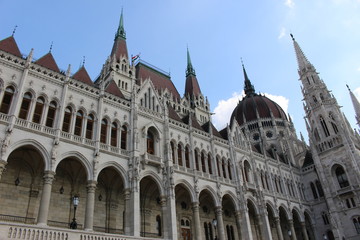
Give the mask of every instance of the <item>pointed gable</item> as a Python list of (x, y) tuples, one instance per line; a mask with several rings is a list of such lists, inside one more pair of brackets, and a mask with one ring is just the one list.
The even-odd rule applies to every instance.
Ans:
[(222, 136), (215, 127), (212, 123), (212, 122), (209, 121), (207, 122), (206, 123), (202, 125), (202, 127), (205, 131), (209, 133), (210, 131), (210, 126), (212, 131), (212, 132), (214, 136), (221, 138), (223, 138)]
[(124, 57), (129, 60), (128, 55), (126, 40), (120, 37), (115, 40), (111, 53), (111, 57), (115, 55), (117, 61), (120, 61), (121, 58)]
[(15, 40), (13, 36), (11, 36), (7, 38), (0, 41), (0, 50), (7, 52), (14, 55), (18, 57), (22, 57), (21, 53)]
[(37, 64), (54, 71), (56, 72), (60, 72), (60, 69), (59, 69), (57, 64), (51, 52), (48, 53), (36, 61), (34, 62)]
[(124, 96), (116, 84), (114, 80), (112, 80), (108, 85), (105, 90), (105, 92), (109, 93), (121, 98), (124, 98)]
[(83, 66), (71, 77), (77, 80), (87, 84), (89, 85), (93, 85), (93, 83), (89, 75), (84, 66)]
[(190, 96), (198, 96), (202, 93), (201, 92), (198, 81), (197, 80), (196, 76), (192, 75), (189, 75), (186, 79), (185, 92), (185, 96), (189, 95)]

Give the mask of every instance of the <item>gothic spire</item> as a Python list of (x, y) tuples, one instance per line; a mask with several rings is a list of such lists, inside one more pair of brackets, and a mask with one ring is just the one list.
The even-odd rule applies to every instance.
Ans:
[(115, 59), (113, 60), (120, 61), (120, 59), (124, 57), (127, 59), (128, 59), (128, 54), (126, 40), (126, 34), (124, 29), (123, 14), (123, 10), (121, 10), (120, 22), (116, 33), (115, 36), (114, 44), (111, 53), (111, 57), (115, 56)]
[(195, 71), (195, 70), (192, 65), (190, 55), (188, 47), (187, 50), (187, 66), (186, 73), (186, 77), (190, 75), (191, 74), (195, 76), (196, 76)]
[(315, 68), (313, 66), (306, 57), (299, 45), (292, 34), (290, 34), (291, 37), (293, 41), (294, 46), (297, 59), (298, 65), (298, 67), (299, 73), (303, 71), (303, 70), (307, 68), (305, 67), (309, 67), (313, 69)]
[(251, 83), (251, 82), (248, 77), (245, 69), (244, 64), (242, 64), (244, 76), (244, 89), (246, 96), (253, 96), (255, 95), (255, 91), (254, 87)]
[(359, 102), (352, 91), (350, 89), (348, 85), (346, 85), (349, 91), (350, 96), (352, 101), (355, 112), (355, 117), (358, 125), (360, 125), (360, 104)]
[(121, 38), (126, 39), (126, 33), (124, 27), (123, 14), (123, 10), (122, 8), (121, 13), (120, 20), (116, 35), (115, 34), (115, 39), (119, 37), (123, 37)]

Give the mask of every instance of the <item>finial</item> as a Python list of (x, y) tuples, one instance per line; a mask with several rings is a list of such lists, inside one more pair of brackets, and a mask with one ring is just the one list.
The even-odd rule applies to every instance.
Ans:
[(290, 33), (290, 35), (293, 41), (295, 41), (295, 39), (292, 33)]
[(12, 35), (13, 37), (15, 33), (18, 26), (16, 24), (13, 30)]
[(85, 64), (85, 56), (83, 56), (83, 61), (82, 66), (86, 65)]
[(52, 41), (50, 46), (49, 53), (51, 53), (53, 45), (53, 41)]
[(351, 91), (347, 83), (346, 85), (347, 89), (350, 91)]

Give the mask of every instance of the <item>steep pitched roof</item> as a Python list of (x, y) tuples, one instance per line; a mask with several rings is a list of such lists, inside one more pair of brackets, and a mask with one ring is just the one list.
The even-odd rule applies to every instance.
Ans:
[(223, 129), (219, 131), (221, 132), (219, 132), (222, 137), (223, 138), (227, 140), (228, 140), (228, 132), (226, 127)]
[(105, 92), (107, 92), (121, 98), (124, 98), (124, 96), (116, 84), (114, 80), (112, 80), (108, 85), (105, 90)]
[(185, 95), (190, 95), (190, 96), (194, 95), (195, 96), (199, 96), (201, 93), (200, 87), (196, 77), (195, 75), (188, 75), (186, 79), (185, 90)]
[(56, 72), (60, 72), (60, 69), (59, 69), (57, 64), (51, 52), (48, 53), (36, 61), (34, 62), (37, 64), (47, 68)]
[(128, 58), (128, 54), (126, 40), (120, 37), (119, 37), (115, 39), (113, 47), (111, 53), (111, 57), (115, 55), (116, 59), (116, 60), (120, 60), (122, 56), (125, 56), (126, 59), (130, 59)]
[(142, 61), (143, 62), (139, 62), (136, 66), (136, 78), (139, 80), (145, 80), (149, 77), (157, 91), (167, 89), (172, 93), (174, 99), (179, 100), (180, 100), (180, 95), (174, 85), (169, 76), (150, 66)]
[(183, 122), (182, 120), (177, 113), (173, 107), (169, 104), (168, 105), (168, 113), (170, 118), (177, 121), (182, 122)]
[(189, 124), (190, 120), (190, 114), (192, 114), (191, 117), (192, 127), (196, 128), (200, 130), (204, 131), (204, 130), (198, 122), (195, 115), (191, 113), (189, 114), (182, 119), (183, 122), (187, 124)]
[(93, 83), (89, 75), (84, 66), (82, 66), (72, 77), (75, 79), (80, 81), (89, 85), (93, 85)]
[(207, 132), (211, 132), (209, 131), (210, 127), (211, 127), (213, 135), (220, 138), (224, 138), (223, 137), (218, 131), (213, 124), (209, 121), (207, 122), (206, 123), (202, 125), (202, 128)]
[(13, 36), (8, 37), (0, 41), (0, 50), (4, 51), (19, 57), (22, 57), (21, 53), (15, 40)]

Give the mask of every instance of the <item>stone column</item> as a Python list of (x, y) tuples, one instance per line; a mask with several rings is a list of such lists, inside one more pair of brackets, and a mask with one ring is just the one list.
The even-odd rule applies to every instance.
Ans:
[(46, 226), (47, 224), (48, 216), (50, 201), (51, 194), (52, 184), (55, 174), (55, 172), (51, 171), (45, 171), (44, 178), (43, 176), (44, 181), (39, 209), (38, 217), (38, 221), (37, 224), (39, 225)]
[(284, 240), (281, 227), (280, 221), (279, 217), (276, 217), (275, 220), (277, 230), (278, 238), (280, 240)]
[(249, 215), (247, 206), (245, 206), (243, 210), (240, 212), (242, 212), (241, 217), (242, 215), (241, 226), (241, 231), (243, 239), (253, 239)]
[(195, 230), (194, 239), (201, 239), (201, 227), (200, 222), (199, 207), (199, 203), (197, 202), (193, 202), (192, 205), (193, 214), (193, 218)]
[(236, 211), (235, 215), (236, 219), (236, 223), (238, 235), (239, 240), (240, 239), (242, 239), (241, 224), (241, 213), (240, 211)]
[(128, 188), (129, 189), (125, 189), (125, 193), (124, 210), (124, 218), (123, 216), (124, 222), (123, 224), (124, 228), (124, 234), (126, 235), (130, 235), (131, 233), (129, 223), (131, 221), (128, 221), (127, 217), (129, 213), (129, 209), (130, 207), (129, 203), (130, 199), (130, 189)]
[(86, 207), (85, 218), (84, 229), (87, 231), (92, 231), (93, 229), (93, 221), (94, 213), (95, 195), (95, 191), (97, 182), (95, 181), (93, 181), (89, 180), (87, 186), (87, 196)]
[(309, 240), (308, 235), (306, 230), (306, 226), (305, 222), (301, 222), (301, 227), (303, 235), (303, 239), (305, 240)]
[(215, 209), (215, 213), (217, 221), (217, 231), (218, 239), (221, 240), (225, 240), (225, 235), (223, 219), (222, 212), (222, 208), (221, 206), (217, 206)]
[(4, 160), (0, 160), (0, 181), (1, 179), (3, 171), (6, 169), (7, 162)]
[(296, 233), (294, 227), (293, 220), (289, 220), (289, 224), (291, 232), (291, 239), (293, 240), (297, 240)]
[(261, 214), (259, 216), (259, 224), (261, 228), (261, 234), (263, 238), (264, 239), (268, 240), (272, 240), (271, 228), (270, 227), (267, 210), (265, 208), (264, 210), (260, 210), (261, 212)]
[(166, 196), (162, 195), (161, 197), (160, 195), (160, 203), (162, 210), (161, 225), (162, 235), (166, 240), (168, 237), (168, 230), (167, 228), (172, 224), (169, 224), (167, 216), (167, 201)]

